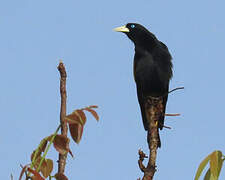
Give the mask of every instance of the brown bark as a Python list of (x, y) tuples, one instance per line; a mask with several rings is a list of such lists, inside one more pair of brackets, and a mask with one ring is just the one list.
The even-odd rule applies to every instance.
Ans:
[[(58, 69), (60, 73), (60, 86), (61, 104), (60, 116), (61, 130), (61, 134), (67, 136), (68, 127), (67, 126), (66, 121), (65, 123), (64, 119), (66, 115), (66, 102), (67, 98), (66, 87), (66, 81), (67, 75), (65, 67), (63, 63), (61, 61), (58, 66)], [(58, 168), (58, 173), (64, 173), (65, 169), (66, 161), (67, 158), (67, 154), (64, 155), (60, 154), (59, 153)]]

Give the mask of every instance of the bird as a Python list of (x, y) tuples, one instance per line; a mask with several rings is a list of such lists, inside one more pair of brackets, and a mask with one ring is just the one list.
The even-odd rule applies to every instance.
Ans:
[[(155, 35), (148, 30), (142, 25), (137, 23), (128, 23), (125, 25), (120, 27), (114, 28), (114, 31), (125, 33), (128, 37), (134, 44), (134, 49), (135, 51), (133, 65), (133, 69), (134, 79), (136, 83), (137, 95), (138, 100), (140, 107), (144, 128), (147, 132), (149, 123), (146, 117), (145, 106), (146, 98), (151, 97), (162, 97), (163, 111), (162, 115), (160, 115), (158, 122), (158, 129), (162, 130), (164, 126), (164, 119), (167, 101), (168, 97), (169, 83), (173, 75), (173, 70), (172, 57), (166, 45), (162, 42), (157, 39)], [(158, 147), (162, 146), (159, 139)]]

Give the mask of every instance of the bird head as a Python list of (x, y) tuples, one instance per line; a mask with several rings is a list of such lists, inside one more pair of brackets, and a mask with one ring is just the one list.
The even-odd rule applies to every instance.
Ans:
[(157, 39), (156, 39), (155, 35), (150, 32), (143, 26), (139, 24), (135, 23), (129, 23), (124, 26), (118, 27), (114, 29), (114, 31), (121, 32), (125, 33), (128, 37), (135, 45), (136, 46), (140, 46), (148, 48), (156, 43)]

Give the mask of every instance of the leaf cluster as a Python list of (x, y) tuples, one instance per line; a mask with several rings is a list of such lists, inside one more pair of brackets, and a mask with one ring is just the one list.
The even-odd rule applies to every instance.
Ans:
[(210, 154), (201, 162), (199, 166), (194, 180), (199, 180), (200, 176), (201, 176), (202, 172), (208, 163), (209, 163), (210, 166), (206, 173), (204, 177), (204, 180), (218, 180), (221, 170), (223, 163), (225, 159), (225, 157), (222, 153), (221, 151), (216, 150)]
[[(31, 155), (31, 164), (29, 164), (23, 167), (22, 165), (22, 169), (20, 175), (19, 180), (21, 180), (24, 174), (26, 175), (26, 179), (39, 180), (44, 180), (49, 177), (49, 179), (55, 178), (57, 180), (68, 180), (68, 178), (62, 173), (56, 173), (53, 177), (51, 174), (53, 170), (53, 160), (49, 159), (46, 159), (47, 152), (49, 151), (51, 145), (53, 144), (54, 147), (56, 151), (60, 154), (64, 155), (68, 153), (73, 157), (74, 157), (71, 150), (69, 146), (70, 140), (67, 136), (59, 134), (57, 134), (61, 127), (61, 125), (59, 125), (54, 134), (51, 135), (44, 138), (33, 152)], [(65, 122), (69, 127), (70, 134), (72, 138), (73, 141), (78, 144), (80, 141), (83, 134), (83, 132), (84, 126), (86, 122), (87, 117), (86, 119), (85, 111), (90, 112), (97, 121), (99, 120), (99, 117), (97, 113), (94, 109), (95, 108), (99, 108), (95, 105), (92, 105), (87, 107), (73, 111), (72, 113), (66, 116), (64, 120)]]

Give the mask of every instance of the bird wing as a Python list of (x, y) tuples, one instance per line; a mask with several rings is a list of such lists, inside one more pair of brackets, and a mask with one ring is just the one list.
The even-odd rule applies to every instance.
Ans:
[(145, 106), (145, 101), (144, 96), (142, 92), (141, 88), (137, 83), (137, 91), (138, 101), (140, 106), (141, 112), (142, 117), (143, 125), (146, 131), (148, 130), (148, 122), (146, 117)]
[(142, 118), (144, 128), (147, 132), (148, 128), (148, 122), (146, 117), (145, 108), (145, 103), (144, 105), (145, 101), (144, 96), (140, 85), (138, 79), (136, 77), (136, 73), (137, 61), (135, 59), (137, 58), (137, 54), (135, 53), (133, 68), (133, 71), (134, 79), (136, 83), (137, 90), (137, 94), (138, 100), (140, 107)]

